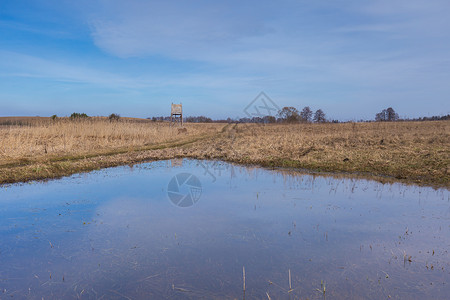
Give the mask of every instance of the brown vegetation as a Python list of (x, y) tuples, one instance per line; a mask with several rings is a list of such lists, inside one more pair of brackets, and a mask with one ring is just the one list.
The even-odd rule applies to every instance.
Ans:
[[(167, 123), (123, 121), (119, 122), (110, 122), (105, 119), (90, 118), (85, 120), (60, 119), (55, 121), (40, 120), (28, 126), (0, 126), (0, 136), (1, 140), (0, 153), (0, 165), (9, 164), (22, 161), (36, 161), (65, 156), (71, 156), (96, 155), (109, 152), (113, 150), (122, 149), (132, 150), (137, 148), (165, 143), (181, 139), (176, 128)], [(189, 124), (189, 132), (184, 128), (186, 137), (198, 136), (203, 134), (212, 133), (223, 127), (223, 125), (213, 124), (204, 125), (196, 124)]]
[(220, 146), (223, 157), (228, 160), (269, 166), (302, 168), (319, 171), (361, 173), (383, 176), (387, 176), (422, 183), (435, 184), (448, 186), (449, 182), (450, 142), (449, 136), (450, 130), (450, 121), (439, 121), (435, 122), (393, 122), (326, 124), (268, 125), (264, 126), (252, 125), (238, 125), (231, 144), (225, 142)]
[(153, 160), (186, 157), (205, 159), (218, 159), (247, 164), (255, 164), (267, 167), (282, 167), (308, 169), (315, 171), (356, 173), (365, 175), (386, 176), (407, 182), (449, 187), (450, 121), (422, 122), (386, 122), (368, 123), (268, 125), (246, 124), (186, 124), (187, 131), (180, 135), (177, 127), (171, 127), (166, 123), (125, 121), (91, 120), (81, 121), (62, 120), (41, 122), (31, 126), (0, 126), (0, 183), (49, 178), (105, 167)]

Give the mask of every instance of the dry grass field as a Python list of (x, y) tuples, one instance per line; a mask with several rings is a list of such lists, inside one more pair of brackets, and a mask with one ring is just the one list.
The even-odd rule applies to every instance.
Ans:
[(361, 173), (379, 176), (387, 176), (419, 183), (431, 183), (448, 186), (450, 171), (450, 121), (437, 121), (435, 122), (386, 122), (364, 123), (324, 124), (268, 125), (263, 126), (239, 124), (230, 138), (231, 144), (225, 141), (220, 145), (222, 158), (236, 162), (256, 164), (265, 166), (303, 168), (316, 171)]
[(135, 150), (147, 146), (157, 145), (174, 141), (183, 141), (206, 134), (214, 133), (224, 126), (215, 124), (204, 125), (194, 124), (187, 124), (187, 132), (178, 132), (178, 128), (171, 126), (167, 123), (147, 122), (128, 120), (115, 121), (111, 122), (104, 118), (92, 118), (84, 120), (71, 120), (66, 118), (53, 121), (49, 119), (33, 119), (24, 126), (0, 126), (0, 165), (29, 161), (44, 161), (52, 158), (88, 156), (103, 154), (121, 150)]
[(162, 123), (125, 119), (118, 122), (110, 122), (103, 118), (79, 121), (61, 119), (56, 121), (38, 119), (25, 126), (8, 125), (0, 127), (0, 183), (52, 178), (100, 168), (152, 160), (186, 157), (204, 159), (218, 159), (245, 164), (252, 164), (268, 167), (281, 167), (313, 170), (311, 171), (348, 173), (449, 188), (450, 143), (449, 139), (450, 121), (422, 122), (391, 122), (328, 124), (297, 124), (293, 125), (275, 124), (266, 125), (248, 124), (186, 124), (187, 132), (182, 132), (166, 123)]

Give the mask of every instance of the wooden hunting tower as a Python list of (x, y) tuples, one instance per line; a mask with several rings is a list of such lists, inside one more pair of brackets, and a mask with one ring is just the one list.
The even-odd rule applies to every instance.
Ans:
[(183, 125), (183, 119), (182, 106), (181, 102), (180, 104), (173, 104), (172, 102), (171, 107), (171, 124), (178, 123), (179, 121), (182, 127)]

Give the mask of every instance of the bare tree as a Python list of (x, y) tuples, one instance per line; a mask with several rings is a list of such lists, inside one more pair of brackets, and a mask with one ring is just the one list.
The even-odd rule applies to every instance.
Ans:
[(320, 109), (318, 109), (315, 113), (313, 118), (314, 122), (318, 123), (322, 123), (326, 122), (326, 117), (324, 112)]
[(307, 106), (303, 108), (303, 109), (300, 113), (300, 118), (302, 122), (310, 122), (312, 118), (313, 113), (309, 106)]
[(392, 107), (389, 107), (387, 110), (387, 115), (388, 121), (397, 121), (399, 118), (398, 114), (395, 111)]
[(299, 118), (299, 114), (298, 110), (294, 107), (284, 107), (278, 112), (278, 116), (285, 122), (291, 123), (298, 122), (300, 117)]
[(388, 107), (390, 108), (384, 109), (379, 113), (376, 114), (375, 119), (377, 121), (397, 121), (399, 118), (398, 114), (395, 111), (392, 107)]
[(386, 121), (386, 110), (384, 110), (380, 112), (375, 115), (375, 121)]

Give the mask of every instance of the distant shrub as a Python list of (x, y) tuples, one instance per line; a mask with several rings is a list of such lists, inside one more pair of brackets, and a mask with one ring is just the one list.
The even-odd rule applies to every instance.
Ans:
[(120, 115), (118, 114), (113, 113), (108, 116), (110, 117), (108, 117), (111, 122), (114, 121), (118, 121), (120, 119)]
[(52, 115), (51, 118), (53, 120), (57, 120), (57, 118), (58, 118), (56, 114), (54, 115)]
[(73, 119), (85, 119), (89, 117), (87, 114), (83, 113), (75, 113), (75, 112), (71, 114), (70, 118)]

